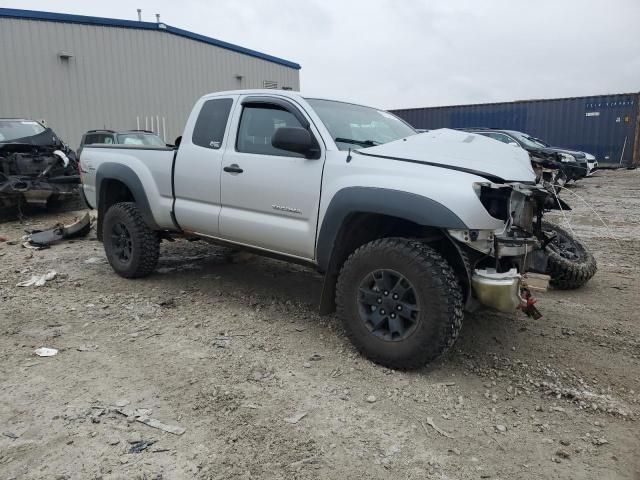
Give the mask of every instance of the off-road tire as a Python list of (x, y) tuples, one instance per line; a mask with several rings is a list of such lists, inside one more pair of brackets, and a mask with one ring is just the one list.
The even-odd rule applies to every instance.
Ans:
[(577, 289), (586, 284), (595, 274), (597, 270), (597, 264), (595, 259), (584, 244), (573, 235), (572, 233), (561, 227), (549, 222), (542, 221), (542, 229), (545, 231), (554, 231), (566, 238), (570, 239), (579, 255), (579, 259), (575, 260), (569, 259), (562, 256), (549, 245), (545, 248), (548, 256), (547, 273), (551, 277), (550, 284), (555, 288), (565, 290)]
[[(455, 342), (461, 329), (463, 317), (463, 298), (461, 289), (453, 269), (442, 256), (433, 249), (418, 240), (402, 238), (384, 238), (365, 244), (352, 253), (343, 265), (339, 275), (336, 290), (337, 311), (349, 339), (362, 354), (374, 362), (395, 369), (411, 369), (421, 367), (444, 354)], [(415, 328), (408, 338), (392, 341), (382, 339), (370, 332), (361, 316), (360, 284), (372, 272), (381, 269), (393, 270), (404, 276), (414, 288), (419, 309)]]
[[(125, 278), (138, 278), (147, 276), (155, 270), (158, 261), (160, 240), (157, 234), (147, 226), (135, 204), (131, 202), (123, 202), (112, 205), (107, 211), (103, 223), (102, 237), (107, 259), (116, 273)], [(130, 258), (126, 261), (121, 260), (116, 253), (117, 247), (112, 239), (112, 232), (115, 224), (121, 224), (125, 226), (130, 236), (131, 250)]]

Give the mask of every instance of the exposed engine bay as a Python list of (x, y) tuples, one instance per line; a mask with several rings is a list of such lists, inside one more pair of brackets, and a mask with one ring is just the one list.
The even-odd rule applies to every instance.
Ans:
[(528, 315), (538, 319), (541, 315), (534, 306), (536, 300), (531, 292), (547, 290), (551, 276), (547, 275), (549, 259), (547, 245), (555, 239), (555, 232), (546, 230), (542, 219), (545, 211), (556, 209), (570, 210), (569, 206), (542, 186), (515, 183), (509, 184), (495, 184), (487, 182), (474, 184), (474, 188), (483, 205), (490, 215), (505, 222), (504, 228), (496, 231), (482, 230), (448, 230), (451, 236), (465, 245), (474, 292), (479, 302), (503, 311), (513, 311), (516, 307), (522, 310)]
[[(78, 186), (80, 179), (78, 172), (78, 164), (75, 153), (59, 139), (52, 130), (30, 120), (9, 120), (1, 119), (0, 124), (0, 207), (10, 207), (24, 204), (42, 206), (47, 206), (50, 199), (78, 195)], [(14, 137), (26, 133), (33, 133), (33, 135)]]

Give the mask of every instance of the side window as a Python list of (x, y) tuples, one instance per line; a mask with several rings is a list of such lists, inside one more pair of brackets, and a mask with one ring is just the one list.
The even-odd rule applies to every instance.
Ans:
[(505, 135), (500, 133), (488, 132), (486, 133), (480, 133), (480, 134), (491, 138), (507, 144), (511, 141), (511, 139)]
[(278, 106), (261, 104), (256, 106), (246, 105), (243, 109), (237, 136), (236, 150), (239, 152), (278, 156), (301, 157), (305, 156), (298, 153), (286, 151), (273, 147), (271, 143), (272, 138), (276, 130), (281, 127), (302, 127), (301, 123), (297, 120), (295, 116)]
[(510, 142), (510, 138), (507, 136), (503, 134), (495, 133), (497, 134), (494, 134), (493, 138), (502, 142), (503, 143), (507, 144)]
[(97, 143), (97, 135), (93, 134), (91, 134), (85, 136), (84, 144), (86, 145), (93, 144)]
[(222, 143), (230, 111), (233, 103), (232, 99), (226, 98), (224, 99), (214, 99), (206, 101), (202, 107), (195, 124), (192, 136), (192, 140), (193, 144), (203, 147), (215, 149), (219, 149)]

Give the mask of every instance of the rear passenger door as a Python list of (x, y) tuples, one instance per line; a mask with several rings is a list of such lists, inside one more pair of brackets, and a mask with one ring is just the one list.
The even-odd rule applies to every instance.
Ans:
[(193, 133), (189, 135), (184, 135), (178, 150), (173, 173), (175, 202), (174, 210), (177, 222), (183, 230), (217, 237), (219, 232), (220, 198), (220, 177), (223, 155), (228, 134), (227, 124), (235, 101), (235, 96), (206, 98), (195, 106), (184, 131)]
[[(322, 172), (325, 155), (324, 146), (318, 131), (302, 108), (288, 99), (250, 96), (241, 99), (234, 112), (233, 130), (230, 134), (223, 162), (221, 181), (222, 209), (220, 217), (220, 234), (223, 239), (242, 244), (306, 259), (313, 259)], [(273, 147), (272, 138), (279, 127), (301, 127), (309, 130), (319, 148), (319, 153), (313, 158)]]

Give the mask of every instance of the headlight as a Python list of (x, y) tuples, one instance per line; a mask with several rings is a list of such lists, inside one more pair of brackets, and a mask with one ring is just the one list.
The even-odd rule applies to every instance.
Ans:
[(575, 161), (575, 157), (572, 155), (564, 153), (560, 153), (560, 158), (561, 162), (567, 163), (569, 162), (573, 162)]

